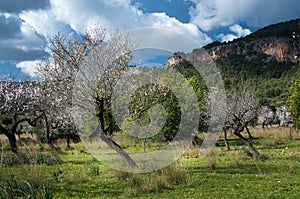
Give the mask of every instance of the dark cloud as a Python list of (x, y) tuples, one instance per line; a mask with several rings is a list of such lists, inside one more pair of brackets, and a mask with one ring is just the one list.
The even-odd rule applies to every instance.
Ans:
[(49, 0), (0, 0), (0, 11), (4, 12), (15, 13), (19, 12), (23, 10), (27, 10), (44, 9), (50, 7), (50, 3)]
[(46, 56), (44, 51), (46, 43), (45, 38), (42, 36), (37, 34), (32, 28), (25, 24), (22, 24), (22, 21), (15, 15), (8, 15), (0, 14), (0, 47), (1, 51), (0, 56), (0, 61), (7, 60), (14, 60), (18, 61), (27, 60), (34, 60)]
[(46, 7), (50, 4), (48, 0), (0, 0), (0, 47), (1, 51), (0, 56), (0, 61), (11, 60), (17, 61), (30, 60), (34, 60), (46, 56), (44, 50), (46, 43), (45, 39), (39, 35), (37, 35), (35, 31), (30, 31), (30, 27), (27, 26), (26, 28), (22, 30), (22, 20), (18, 16), (17, 12), (24, 10), (37, 9)]
[(32, 60), (41, 59), (47, 55), (42, 48), (23, 49), (13, 45), (5, 44), (0, 43), (1, 52), (0, 56), (0, 60), (8, 60), (19, 61)]
[(10, 17), (3, 15), (0, 14), (0, 38), (1, 40), (9, 38), (13, 38), (20, 34), (21, 30), (20, 28), (21, 24), (21, 22), (19, 18), (14, 17)]

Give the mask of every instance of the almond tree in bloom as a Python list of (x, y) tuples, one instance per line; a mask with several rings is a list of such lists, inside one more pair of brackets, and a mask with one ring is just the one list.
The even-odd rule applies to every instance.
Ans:
[(8, 139), (12, 152), (18, 153), (18, 149), (16, 139), (16, 134), (20, 133), (19, 130), (21, 125), (27, 122), (30, 126), (35, 126), (36, 122), (41, 116), (40, 112), (37, 111), (37, 108), (40, 104), (40, 90), (36, 82), (19, 82), (3, 80), (0, 83), (0, 116), (1, 114), (0, 123), (0, 133), (5, 135)]
[(37, 107), (37, 111), (41, 114), (41, 118), (43, 129), (47, 143), (51, 149), (55, 150), (53, 143), (56, 138), (67, 138), (67, 147), (70, 148), (70, 138), (73, 138), (77, 136), (77, 130), (75, 125), (72, 119), (71, 110), (71, 97), (72, 81), (68, 79), (57, 79), (53, 80), (45, 79), (40, 82), (40, 100), (42, 103)]
[[(90, 104), (94, 104), (97, 110), (97, 119), (99, 124), (97, 129), (89, 135), (92, 141), (99, 138), (118, 153), (130, 166), (136, 166), (134, 162), (126, 152), (112, 139), (111, 135), (115, 128), (110, 104), (114, 86), (117, 81), (120, 77), (127, 69), (132, 58), (131, 54), (134, 48), (133, 41), (127, 32), (123, 33), (116, 31), (108, 36), (106, 30), (94, 26), (89, 29), (86, 34), (78, 38), (68, 38), (64, 35), (60, 34), (55, 35), (52, 39), (49, 47), (51, 55), (49, 61), (42, 63), (39, 68), (39, 72), (42, 78), (43, 90), (47, 106), (45, 109), (44, 119), (49, 143), (51, 143), (51, 138), (50, 134), (54, 131), (56, 126), (52, 124), (59, 119), (60, 126), (68, 127), (72, 127), (72, 116), (71, 107), (75, 105), (82, 108), (82, 111), (87, 111), (82, 103)], [(76, 75), (82, 76), (81, 88), (77, 88), (77, 95), (82, 95), (80, 101), (72, 101), (72, 93)], [(92, 80), (97, 85), (96, 89), (92, 90), (89, 84)]]
[(228, 100), (226, 112), (227, 115), (224, 128), (224, 138), (226, 147), (229, 151), (229, 145), (227, 139), (227, 132), (228, 128), (233, 130), (233, 134), (235, 135), (247, 145), (256, 157), (260, 156), (259, 152), (256, 150), (249, 140), (242, 135), (242, 132), (246, 129), (249, 134), (249, 129), (247, 130), (249, 124), (257, 119), (257, 107), (255, 99), (253, 95), (246, 90), (248, 89), (244, 89), (242, 93), (238, 94), (233, 94), (229, 96), (228, 95)]
[(273, 110), (267, 106), (262, 106), (258, 111), (258, 124), (261, 124), (263, 129), (266, 127), (268, 127), (268, 125), (272, 126), (272, 123), (275, 123), (275, 114)]

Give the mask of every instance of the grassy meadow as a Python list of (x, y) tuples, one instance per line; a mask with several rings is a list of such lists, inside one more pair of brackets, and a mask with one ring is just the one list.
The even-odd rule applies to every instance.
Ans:
[(206, 158), (197, 158), (199, 149), (195, 147), (190, 148), (177, 162), (161, 170), (149, 173), (139, 174), (126, 173), (114, 170), (103, 165), (90, 155), (82, 143), (72, 144), (73, 148), (67, 150), (64, 142), (56, 143), (60, 150), (52, 153), (46, 145), (27, 143), (25, 138), (19, 142), (20, 155), (17, 157), (9, 152), (6, 139), (1, 139), (0, 191), (0, 198), (104, 198), (194, 198), (293, 198), (300, 198), (300, 134), (294, 131), (292, 135), (293, 139), (290, 138), (290, 128), (276, 127), (263, 130), (257, 127), (251, 130), (255, 138), (251, 140), (260, 153), (265, 155), (265, 159), (257, 159), (252, 156), (247, 146), (233, 136), (229, 136), (231, 151), (226, 151), (222, 136), (213, 150)]

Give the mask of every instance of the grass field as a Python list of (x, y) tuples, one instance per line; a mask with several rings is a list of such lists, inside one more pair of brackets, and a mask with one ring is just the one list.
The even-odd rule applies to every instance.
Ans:
[(206, 158), (197, 158), (198, 148), (190, 148), (183, 157), (171, 165), (159, 171), (142, 174), (132, 174), (113, 170), (103, 165), (91, 156), (81, 143), (73, 144), (73, 149), (66, 151), (63, 143), (58, 145), (62, 151), (51, 153), (46, 146), (38, 145), (24, 146), (20, 147), (21, 155), (17, 158), (10, 154), (4, 140), (2, 144), (0, 175), (0, 198), (38, 198), (161, 198), (270, 198), (300, 198), (300, 133), (293, 132), (293, 141), (290, 140), (289, 128), (274, 128), (263, 131), (258, 128), (252, 129), (254, 137), (252, 141), (259, 151), (265, 155), (266, 159), (257, 159), (252, 156), (248, 148), (233, 136), (230, 136), (231, 151), (226, 151), (221, 137), (217, 146)]

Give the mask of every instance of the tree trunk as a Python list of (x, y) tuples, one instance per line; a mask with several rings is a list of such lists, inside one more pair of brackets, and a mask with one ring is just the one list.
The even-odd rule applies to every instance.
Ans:
[(70, 137), (68, 136), (66, 137), (67, 145), (67, 149), (68, 149), (72, 148), (70, 146)]
[[(115, 150), (123, 159), (125, 163), (126, 164), (130, 167), (133, 168), (137, 168), (137, 166), (134, 160), (129, 156), (127, 152), (122, 149), (118, 144), (111, 139), (107, 137), (107, 132), (111, 133), (112, 135), (112, 114), (111, 117), (109, 119), (108, 123), (110, 123), (106, 126), (105, 127), (104, 110), (104, 99), (97, 99), (99, 109), (99, 113), (97, 114), (99, 122), (100, 123), (97, 128), (95, 132), (92, 133), (92, 135), (98, 134), (100, 135), (100, 139), (104, 142), (111, 148)], [(100, 129), (102, 129), (102, 132), (100, 132)]]
[(230, 148), (227, 137), (227, 132), (228, 131), (224, 130), (224, 140), (227, 152), (228, 151), (230, 150)]
[(262, 127), (264, 131), (265, 129), (265, 122), (262, 122)]
[(45, 134), (46, 132), (46, 141), (51, 150), (55, 151), (54, 150), (56, 149), (53, 144), (53, 141), (51, 137), (50, 126), (50, 124), (46, 115), (44, 115), (45, 119), (46, 130)]
[(96, 130), (100, 135), (100, 139), (105, 142), (108, 146), (116, 151), (123, 159), (126, 164), (132, 168), (137, 168), (137, 166), (134, 160), (129, 156), (127, 152), (122, 149), (118, 144), (111, 139), (106, 136), (103, 132), (101, 133), (99, 128), (101, 127), (99, 125), (98, 128)]
[(11, 133), (4, 134), (8, 137), (6, 138), (8, 138), (11, 149), (12, 152), (16, 154), (18, 154), (18, 150), (16, 137), (15, 134)]
[(238, 132), (234, 132), (234, 134), (246, 144), (257, 158), (258, 157), (261, 155), (259, 153), (249, 141)]
[(10, 129), (1, 125), (0, 126), (0, 133), (2, 133), (8, 138), (11, 149), (12, 152), (16, 154), (18, 154), (18, 150), (16, 137), (14, 133), (11, 132), (14, 132), (10, 130), (12, 129), (8, 130)]
[(250, 139), (253, 139), (254, 138), (251, 133), (248, 127), (247, 126), (245, 127), (247, 132)]
[(47, 130), (46, 133), (46, 141), (51, 150), (54, 150), (52, 151), (56, 150), (55, 145), (54, 147), (53, 141), (50, 134), (50, 131)]

